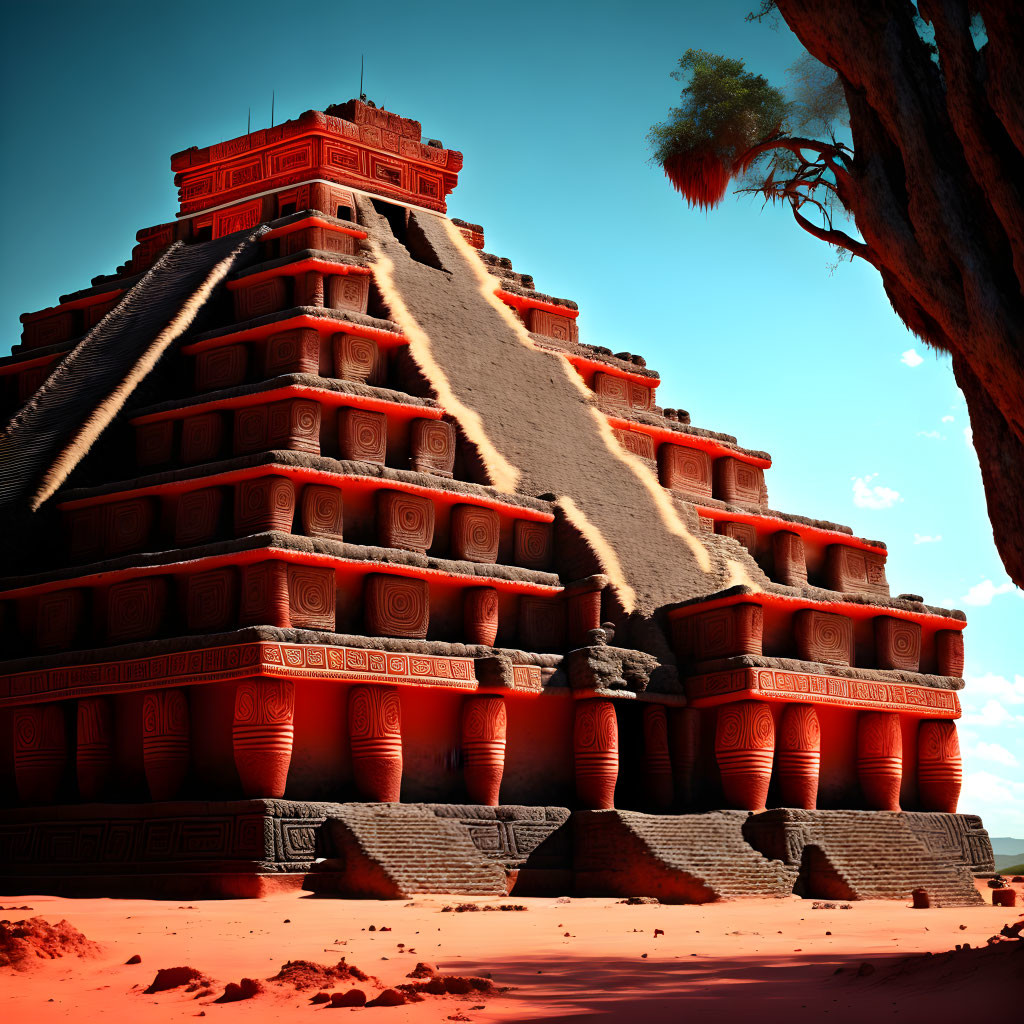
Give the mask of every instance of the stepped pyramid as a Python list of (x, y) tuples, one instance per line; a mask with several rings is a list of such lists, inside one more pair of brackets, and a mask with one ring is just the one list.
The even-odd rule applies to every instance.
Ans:
[[(171, 157), (181, 202), (175, 221), (142, 230), (128, 263), (47, 309), (23, 315), (22, 341), (0, 366), (0, 504), (7, 522), (0, 600), (0, 718), (6, 810), (0, 811), (0, 859), (72, 875), (102, 861), (112, 874), (151, 861), (216, 873), (231, 856), (289, 874), (316, 858), (317, 801), (627, 808), (664, 817), (719, 808), (760, 811), (768, 807), (934, 812), (977, 844), (981, 822), (955, 817), (961, 770), (955, 727), (963, 663), (964, 614), (888, 593), (885, 546), (839, 525), (772, 510), (764, 480), (772, 458), (655, 401), (660, 378), (639, 356), (588, 345), (578, 334), (576, 303), (538, 290), (532, 277), (484, 250), (484, 228), (445, 216), (463, 156), (423, 137), (420, 124), (355, 99), (260, 132)], [(266, 827), (277, 837), (270, 853), (253, 836)]]

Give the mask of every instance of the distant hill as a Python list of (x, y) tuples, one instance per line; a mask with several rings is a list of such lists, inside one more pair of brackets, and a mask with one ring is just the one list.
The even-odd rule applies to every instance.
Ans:
[(1009, 837), (994, 837), (990, 839), (995, 857), (995, 870), (1002, 872), (1024, 863), (1024, 839)]
[(1024, 876), (1024, 862), (1002, 866), (997, 863), (997, 871), (1002, 874), (1008, 876), (1015, 876), (1019, 875)]

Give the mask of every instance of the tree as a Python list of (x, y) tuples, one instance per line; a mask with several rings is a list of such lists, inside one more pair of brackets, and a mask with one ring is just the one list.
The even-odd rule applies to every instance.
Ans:
[(765, 0), (752, 19), (781, 15), (809, 53), (792, 70), (796, 86), (790, 99), (763, 78), (745, 71), (743, 62), (691, 49), (683, 56), (677, 76), (685, 83), (681, 105), (650, 131), (654, 155), (674, 185), (692, 205), (715, 206), (732, 180), (774, 202), (788, 203), (798, 226), (850, 258), (862, 258), (877, 269), (896, 314), (926, 344), (951, 354), (954, 375), (966, 399), (997, 549), (1012, 580), (1024, 587), (1024, 73), (1024, 20), (1016, 0), (855, 0)]

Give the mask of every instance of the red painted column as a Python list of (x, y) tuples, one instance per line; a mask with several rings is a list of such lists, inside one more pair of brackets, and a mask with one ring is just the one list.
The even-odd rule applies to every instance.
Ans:
[(669, 740), (675, 795), (677, 802), (686, 807), (694, 801), (694, 769), (699, 748), (699, 711), (691, 707), (673, 707), (668, 714)]
[(24, 803), (52, 803), (57, 796), (67, 763), (68, 755), (63, 709), (59, 704), (43, 704), (29, 707), (16, 708), (13, 713), (13, 749), (16, 784), (19, 797)]
[(353, 686), (349, 693), (348, 709), (350, 745), (355, 781), (359, 792), (366, 800), (378, 802), (398, 802), (400, 799), (402, 764), (401, 707), (396, 688), (383, 686)]
[(781, 719), (776, 757), (776, 767), (782, 804), (787, 807), (815, 809), (819, 779), (821, 736), (820, 726), (816, 710), (811, 704), (790, 704), (784, 708)]
[(155, 691), (145, 694), (142, 709), (142, 738), (144, 773), (151, 797), (156, 801), (170, 800), (177, 796), (188, 770), (190, 755), (190, 729), (188, 703), (184, 690), (175, 688)]
[(469, 696), (463, 702), (461, 728), (461, 743), (464, 759), (464, 776), (470, 803), (495, 806), (499, 804), (500, 786), (504, 768), (507, 726), (506, 708), (503, 698), (495, 696)]
[(962, 764), (955, 723), (948, 720), (921, 720), (918, 732), (918, 786), (921, 807), (925, 810), (955, 813), (962, 784)]
[(902, 775), (902, 740), (899, 717), (895, 712), (860, 712), (858, 719), (857, 746), (857, 765), (861, 788), (867, 805), (871, 809), (896, 811), (900, 809), (899, 798)]
[(77, 704), (76, 737), (76, 770), (79, 795), (84, 801), (97, 801), (107, 793), (113, 776), (114, 760), (114, 733), (112, 708), (109, 699), (101, 698), (80, 699)]
[(595, 809), (609, 809), (614, 807), (614, 794), (619, 764), (617, 721), (613, 702), (601, 699), (576, 701), (574, 729), (574, 751), (577, 795), (584, 807)]
[(749, 810), (762, 810), (765, 806), (770, 782), (775, 743), (775, 728), (770, 709), (763, 701), (745, 700), (723, 705), (718, 710), (715, 741), (715, 754), (720, 770), (724, 796), (729, 806)]
[(674, 792), (672, 769), (669, 745), (667, 715), (665, 706), (660, 704), (648, 704), (643, 707), (644, 774), (646, 802), (651, 806), (660, 809), (670, 808), (673, 802)]
[(236, 690), (232, 730), (234, 758), (245, 797), (284, 797), (293, 746), (294, 728), (295, 687), (290, 680), (253, 679), (239, 683)]

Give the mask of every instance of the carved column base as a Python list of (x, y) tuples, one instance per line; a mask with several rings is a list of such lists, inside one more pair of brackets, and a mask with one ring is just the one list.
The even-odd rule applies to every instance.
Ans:
[(746, 700), (720, 706), (718, 713), (715, 743), (716, 759), (720, 769), (723, 792), (727, 804), (732, 807), (755, 811), (765, 808), (770, 783), (775, 743), (774, 722), (769, 707), (761, 701)]
[(76, 770), (79, 795), (84, 801), (98, 801), (109, 791), (113, 776), (114, 760), (114, 734), (112, 709), (109, 700), (101, 697), (78, 700), (77, 709), (76, 742)]
[(294, 683), (286, 680), (253, 680), (240, 683), (236, 691), (232, 732), (234, 758), (245, 797), (284, 797), (293, 747), (295, 691)]
[(810, 704), (792, 704), (785, 708), (781, 718), (776, 765), (781, 802), (783, 806), (807, 809), (815, 809), (819, 781), (820, 759), (820, 726), (816, 710)]
[(646, 802), (651, 806), (658, 809), (665, 809), (672, 806), (674, 795), (673, 775), (669, 746), (666, 708), (659, 704), (647, 704), (643, 709), (644, 765), (644, 781)]
[(898, 811), (902, 776), (902, 740), (899, 717), (895, 712), (860, 712), (858, 717), (857, 766), (861, 789), (867, 806), (871, 809)]
[(610, 809), (614, 807), (614, 792), (618, 774), (619, 760), (617, 720), (613, 703), (608, 700), (595, 699), (578, 701), (575, 706), (574, 745), (577, 796), (584, 807), (594, 809)]
[(962, 764), (955, 722), (946, 720), (921, 720), (918, 733), (918, 787), (921, 806), (923, 810), (956, 813), (962, 782)]
[(396, 688), (381, 686), (355, 686), (350, 690), (348, 705), (349, 731), (353, 773), (359, 794), (366, 800), (381, 802), (398, 802), (400, 798), (403, 758), (402, 749), (400, 700)]
[(13, 714), (13, 749), (16, 786), (19, 798), (27, 804), (53, 803), (59, 792), (68, 758), (63, 709), (59, 704), (46, 704), (14, 709)]
[(495, 806), (499, 804), (500, 786), (504, 769), (507, 726), (507, 718), (504, 699), (493, 696), (469, 696), (463, 704), (461, 728), (461, 742), (464, 759), (464, 774), (467, 792), (471, 803)]
[(171, 800), (178, 795), (189, 768), (190, 752), (190, 729), (188, 705), (185, 691), (180, 689), (167, 689), (144, 694), (142, 713), (142, 738), (144, 773), (151, 797), (156, 801)]

